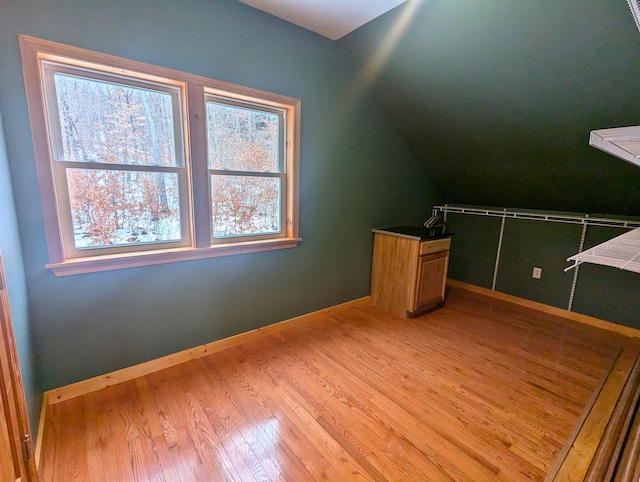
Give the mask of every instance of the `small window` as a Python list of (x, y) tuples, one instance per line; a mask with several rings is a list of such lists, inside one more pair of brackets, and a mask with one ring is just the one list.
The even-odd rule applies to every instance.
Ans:
[(299, 100), (42, 40), (20, 36), (24, 72), (51, 263), (47, 266), (60, 275), (294, 247), (298, 242)]
[(226, 242), (231, 238), (275, 236), (282, 236), (285, 222), (283, 206), (286, 192), (284, 155), (285, 135), (285, 115), (283, 111), (273, 109), (261, 105), (237, 103), (208, 95), (207, 102), (208, 163), (210, 178), (213, 242)]

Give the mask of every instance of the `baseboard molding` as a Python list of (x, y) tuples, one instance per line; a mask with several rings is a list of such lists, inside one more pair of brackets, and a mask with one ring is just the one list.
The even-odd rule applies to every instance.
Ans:
[(481, 294), (497, 299), (540, 311), (546, 313), (593, 326), (599, 328), (619, 333), (631, 337), (640, 337), (640, 330), (582, 314), (566, 310), (523, 298), (489, 289), (457, 280), (447, 279), (447, 285), (449, 286), (463, 289)]
[(41, 412), (37, 431), (37, 435), (34, 458), (35, 458), (36, 469), (41, 473), (40, 471), (42, 467), (42, 453), (43, 455), (42, 446), (44, 437), (45, 425), (48, 415), (48, 410), (50, 405), (49, 400), (48, 393), (43, 393)]
[[(51, 405), (89, 393), (126, 381), (195, 359), (250, 341), (300, 325), (310, 322), (319, 317), (325, 316), (334, 312), (371, 304), (371, 296), (361, 298), (260, 328), (162, 357), (129, 367), (45, 392), (43, 400), (43, 408), (39, 430), (43, 429), (46, 411), (44, 404)], [(37, 444), (41, 444), (41, 436), (39, 432)]]

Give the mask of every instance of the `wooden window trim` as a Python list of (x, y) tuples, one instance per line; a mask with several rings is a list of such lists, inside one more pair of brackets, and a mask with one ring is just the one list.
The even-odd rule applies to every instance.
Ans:
[(45, 266), (50, 269), (58, 276), (63, 276), (151, 265), (210, 258), (275, 250), (293, 248), (302, 240), (297, 238), (283, 238), (250, 242), (219, 244), (205, 248), (179, 248), (107, 255), (88, 258), (73, 258), (60, 263), (50, 263)]
[[(20, 34), (19, 39), (31, 127), (50, 263), (45, 266), (59, 276), (240, 254), (296, 247), (299, 242), (299, 167), (300, 145), (300, 100), (149, 64), (27, 36)], [(46, 113), (43, 101), (44, 92), (40, 72), (41, 60), (56, 61), (78, 67), (90, 68), (98, 66), (105, 72), (176, 86), (183, 89), (183, 115), (185, 152), (190, 158), (190, 167), (187, 171), (187, 183), (190, 187), (188, 195), (190, 206), (191, 246), (170, 249), (162, 248), (114, 254), (70, 258), (65, 255), (53, 175)], [(243, 238), (235, 242), (211, 244), (210, 202), (207, 170), (206, 121), (205, 95), (214, 95), (273, 107), (286, 112), (286, 199), (282, 208), (285, 212), (284, 234), (277, 238), (252, 240)]]

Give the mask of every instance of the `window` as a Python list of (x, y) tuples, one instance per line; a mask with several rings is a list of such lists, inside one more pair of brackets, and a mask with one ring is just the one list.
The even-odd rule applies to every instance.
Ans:
[(293, 247), (298, 243), (299, 100), (21, 35), (20, 42), (50, 259), (49, 268), (62, 275)]
[(148, 250), (153, 244), (165, 247), (186, 246), (190, 244), (184, 145), (181, 125), (180, 88), (141, 82), (81, 69), (73, 69), (57, 63), (41, 62), (49, 130), (51, 158), (65, 257), (73, 258), (111, 253)]
[(229, 238), (249, 236), (269, 236), (280, 233), (283, 225), (281, 206), (285, 185), (285, 173), (282, 132), (285, 119), (284, 112), (255, 105), (233, 102), (212, 96), (207, 96), (208, 167), (211, 181), (213, 242), (225, 240)]

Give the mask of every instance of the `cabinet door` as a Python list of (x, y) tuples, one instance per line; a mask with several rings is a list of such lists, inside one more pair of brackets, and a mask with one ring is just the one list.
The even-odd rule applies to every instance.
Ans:
[(414, 307), (414, 311), (434, 306), (444, 299), (444, 289), (446, 281), (446, 277), (448, 260), (448, 251), (420, 257), (418, 264), (418, 274), (416, 282), (416, 293)]

